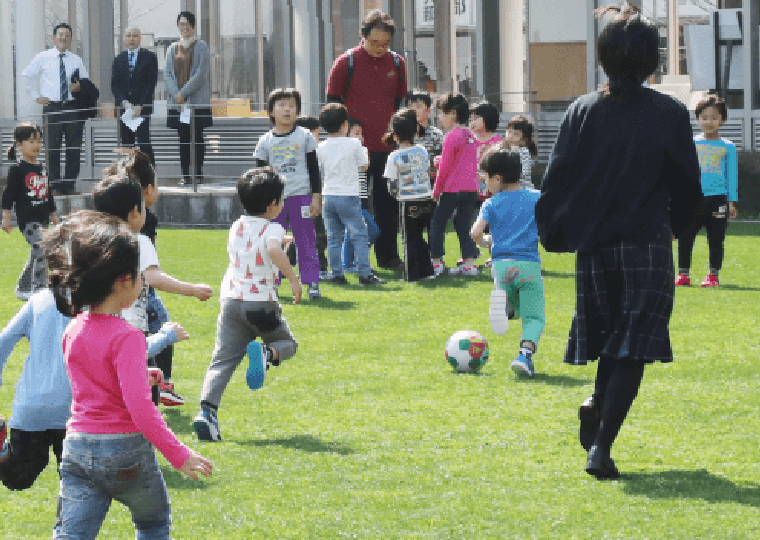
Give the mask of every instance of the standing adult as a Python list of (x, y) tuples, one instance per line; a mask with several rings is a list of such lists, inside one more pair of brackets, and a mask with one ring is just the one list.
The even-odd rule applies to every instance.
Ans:
[(113, 62), (112, 71), (111, 88), (117, 105), (121, 106), (125, 111), (132, 108), (135, 118), (143, 118), (141, 122), (134, 131), (120, 119), (118, 123), (119, 134), (122, 145), (132, 146), (137, 142), (141, 151), (147, 155), (155, 167), (155, 160), (150, 138), (150, 121), (155, 88), (157, 83), (158, 71), (158, 65), (156, 53), (140, 47), (141, 39), (141, 31), (136, 26), (126, 29), (124, 37), (127, 49), (116, 56)]
[(195, 110), (195, 160), (197, 181), (202, 183), (205, 148), (205, 142), (203, 138), (203, 130), (212, 125), (210, 79), (210, 53), (208, 45), (196, 36), (196, 19), (194, 14), (188, 11), (181, 11), (177, 18), (177, 25), (181, 38), (170, 46), (167, 52), (164, 74), (167, 90), (167, 104), (168, 108), (167, 127), (177, 129), (180, 145), (180, 160), (183, 178), (179, 181), (181, 185), (191, 183), (190, 174), (190, 147), (192, 139), (191, 127), (187, 113), (182, 114), (189, 107)]
[(656, 70), (659, 62), (658, 31), (653, 23), (635, 13), (627, 3), (611, 10), (622, 13), (602, 30), (597, 44), (601, 66), (609, 78), (609, 90), (593, 92), (577, 99), (566, 111), (542, 184), (542, 194), (536, 205), (536, 219), (540, 240), (549, 252), (576, 252), (577, 304), (565, 355), (565, 362), (581, 365), (599, 359), (594, 394), (580, 406), (580, 443), (588, 453), (585, 471), (599, 478), (614, 478), (620, 476), (609, 451), (637, 394), (647, 364), (673, 361), (668, 327), (674, 300), (674, 271), (671, 236), (680, 236), (687, 228), (701, 202), (700, 170), (688, 111), (683, 104), (662, 93), (641, 86), (643, 81)]
[(383, 175), (387, 159), (392, 149), (381, 140), (388, 130), (390, 118), (398, 110), (401, 100), (408, 94), (404, 58), (388, 49), (395, 30), (395, 23), (391, 17), (378, 9), (368, 12), (361, 25), (361, 43), (336, 59), (330, 71), (326, 93), (328, 102), (341, 102), (346, 105), (349, 115), (359, 120), (362, 126), (365, 145), (369, 152), (369, 165), (367, 176), (372, 192), (375, 219), (380, 229), (380, 234), (374, 248), (378, 265), (384, 268), (399, 268), (401, 264), (397, 245), (398, 223), (398, 201), (389, 194)]
[[(43, 106), (43, 114), (47, 119), (46, 136), (49, 165), (48, 178), (52, 189), (63, 195), (74, 193), (76, 182), (80, 169), (80, 158), (84, 124), (83, 116), (74, 103), (75, 94), (81, 90), (81, 82), (71, 82), (72, 76), (78, 75), (78, 81), (89, 77), (81, 58), (68, 50), (72, 41), (72, 29), (68, 23), (60, 23), (53, 28), (52, 40), (54, 47), (38, 53), (21, 74), (26, 80), (25, 87), (27, 92), (35, 101)], [(61, 150), (64, 136), (66, 141), (66, 153), (65, 174), (62, 179), (60, 170)]]

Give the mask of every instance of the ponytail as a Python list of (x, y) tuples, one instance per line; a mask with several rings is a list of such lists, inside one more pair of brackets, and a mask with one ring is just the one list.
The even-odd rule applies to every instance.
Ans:
[(538, 153), (538, 151), (537, 147), (535, 143), (532, 139), (532, 138), (527, 141), (526, 146), (528, 148), (529, 152), (532, 157), (537, 157)]
[(14, 144), (7, 149), (7, 159), (10, 161), (16, 161), (16, 145)]

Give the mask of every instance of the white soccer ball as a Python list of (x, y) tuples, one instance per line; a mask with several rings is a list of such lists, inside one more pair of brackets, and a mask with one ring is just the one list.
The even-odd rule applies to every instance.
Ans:
[(447, 362), (455, 369), (460, 372), (468, 372), (477, 373), (486, 363), (489, 356), (488, 344), (486, 339), (480, 333), (470, 330), (463, 330), (454, 333), (447, 342), (445, 352)]

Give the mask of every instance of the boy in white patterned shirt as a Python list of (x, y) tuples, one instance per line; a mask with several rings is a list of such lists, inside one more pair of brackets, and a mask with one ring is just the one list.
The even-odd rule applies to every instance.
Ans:
[[(247, 215), (241, 216), (231, 227), (228, 238), (229, 265), (220, 288), (221, 311), (218, 318), (214, 352), (204, 380), (201, 396), (201, 409), (193, 423), (199, 440), (220, 441), (221, 435), (217, 418), (217, 411), (222, 395), (234, 372), (247, 352), (249, 359), (249, 365), (246, 377), (248, 387), (255, 391), (263, 385), (268, 364), (277, 365), (295, 355), (298, 345), (289, 328), (277, 296), (280, 271), (289, 280), (294, 304), (300, 303), (302, 295), (302, 286), (289, 262), (283, 247), (285, 231), (281, 225), (273, 221), (283, 208), (284, 181), (271, 166), (249, 169), (238, 181), (238, 193)], [(263, 343), (255, 341), (260, 336)]]

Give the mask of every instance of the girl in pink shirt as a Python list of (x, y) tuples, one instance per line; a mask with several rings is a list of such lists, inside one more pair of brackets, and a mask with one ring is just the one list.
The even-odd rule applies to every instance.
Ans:
[(470, 276), (478, 276), (478, 270), (474, 263), (479, 254), (477, 247), (468, 232), (474, 220), (478, 196), (479, 183), (477, 173), (477, 139), (467, 127), (470, 109), (465, 97), (458, 93), (448, 93), (438, 99), (439, 120), (443, 128), (449, 130), (443, 140), (442, 153), (437, 163), (438, 171), (432, 198), (438, 202), (430, 226), (430, 249), (435, 275), (440, 275), (445, 269), (443, 261), (445, 228), (449, 220), (456, 211), (455, 228), (464, 262), (461, 266), (451, 269), (450, 274)]
[[(161, 383), (161, 370), (146, 368), (147, 348), (145, 335), (120, 317), (121, 310), (132, 305), (141, 292), (142, 279), (138, 271), (138, 244), (127, 223), (113, 216), (86, 210), (75, 213), (45, 236), (43, 247), (49, 268), (50, 284), (60, 311), (75, 318), (65, 331), (63, 341), (64, 359), (71, 383), (73, 397), (60, 469), (61, 485), (61, 511), (56, 538), (82, 537), (95, 538), (113, 498), (129, 508), (139, 537), (169, 538), (171, 515), (166, 486), (154, 452), (154, 445), (175, 468), (197, 480), (197, 472), (209, 477), (213, 469), (210, 462), (178, 441), (151, 400), (150, 384)], [(144, 215), (143, 205), (132, 210)]]

